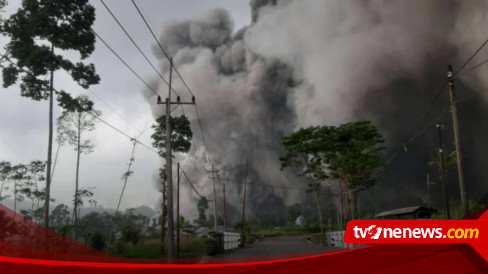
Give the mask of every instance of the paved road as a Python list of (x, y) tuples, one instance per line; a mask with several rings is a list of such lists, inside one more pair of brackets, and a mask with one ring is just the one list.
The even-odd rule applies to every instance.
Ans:
[(226, 251), (211, 258), (224, 258), (247, 257), (292, 254), (308, 252), (315, 252), (327, 250), (331, 251), (331, 248), (311, 243), (307, 240), (305, 236), (281, 236), (277, 237), (265, 238), (263, 240), (253, 245)]

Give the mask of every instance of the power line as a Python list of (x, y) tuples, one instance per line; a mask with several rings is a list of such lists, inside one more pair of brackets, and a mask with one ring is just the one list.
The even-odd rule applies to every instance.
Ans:
[(488, 42), (488, 38), (471, 56), (458, 70), (454, 73), (454, 76), (457, 76), (468, 63), (475, 57)]
[(94, 92), (91, 90), (87, 90), (93, 95), (101, 102), (113, 112), (117, 115), (129, 125), (134, 129), (139, 132), (141, 132), (141, 130), (134, 126), (128, 119), (113, 108)]
[(452, 78), (455, 79), (459, 77), (461, 77), (466, 74), (467, 74), (476, 69), (487, 63), (488, 63), (488, 59), (485, 60), (469, 69), (466, 71), (462, 73), (458, 74), (454, 77)]
[[(421, 125), (429, 115), (432, 111), (435, 105), (440, 98), (445, 87), (446, 87), (447, 83), (442, 85), (442, 86), (439, 90), (434, 99), (431, 103), (427, 112), (422, 116), (421, 120), (413, 130), (410, 134), (406, 141), (401, 145), (399, 149), (393, 151), (396, 152), (390, 153), (390, 157), (385, 163), (380, 170), (382, 170), (386, 167), (390, 165), (399, 153), (401, 152), (402, 148), (406, 149), (406, 145), (410, 143), (415, 139), (421, 135), (429, 126), (428, 126), (422, 131), (418, 134), (415, 134)], [(459, 74), (462, 70), (481, 50), (488, 42), (488, 38), (468, 59), (456, 72), (454, 77), (460, 77), (465, 74), (475, 69), (488, 62), (488, 59), (470, 69), (466, 72)], [(374, 176), (371, 176), (366, 182), (361, 185), (363, 185), (369, 182)], [(465, 98), (457, 102), (457, 103), (465, 100), (470, 98)], [(442, 110), (443, 114), (444, 114), (445, 110)]]
[[(142, 13), (138, 6), (135, 2), (135, 0), (131, 0), (134, 6), (138, 12), (140, 16), (144, 22), (151, 34), (156, 41), (161, 50), (168, 60), (168, 62), (171, 58), (160, 42), (157, 38), (155, 34), (145, 17)], [(174, 69), (176, 73), (181, 80), (184, 85), (191, 95), (194, 96), (193, 92), (191, 90), (179, 72), (175, 66)]]
[[(168, 82), (154, 65), (149, 59), (147, 56), (138, 45), (134, 40), (132, 37), (126, 30), (117, 18), (103, 0), (100, 0), (101, 2), (110, 14), (120, 27), (132, 43), (138, 50), (145, 59), (153, 69), (163, 81), (165, 84), (169, 86)], [(175, 94), (179, 96), (179, 95), (172, 87), (171, 89)]]
[[(147, 28), (158, 45), (161, 50), (168, 60), (172, 59), (171, 58), (167, 51), (165, 50), (163, 46), (159, 40), (156, 36), (148, 21), (145, 17), (144, 15), (135, 1), (136, 0), (131, 0), (133, 4), (141, 18), (144, 22)], [(205, 149), (207, 158), (208, 159), (206, 160), (211, 162), (208, 158), (208, 148), (207, 144), (203, 130), (202, 124), (198, 110), (197, 106), (198, 105), (194, 104), (197, 116), (200, 131), (202, 136), (202, 140), (204, 144)], [(183, 83), (186, 88), (193, 97), (195, 95), (194, 94), (189, 87), (184, 79), (179, 72), (177, 68), (173, 66), (176, 73)], [(183, 115), (184, 113), (183, 109), (182, 107)]]
[[(189, 179), (186, 173), (187, 172), (183, 172), (185, 171), (180, 167), (181, 172), (184, 176), (197, 195), (201, 198), (205, 198), (206, 200), (206, 197), (201, 195), (199, 191), (197, 190), (193, 184)], [(209, 201), (208, 199), (207, 201)]]
[(203, 129), (200, 117), (196, 103), (194, 106), (195, 106), (196, 113), (200, 131), (202, 136), (202, 140), (204, 144), (205, 151), (208, 152), (207, 145), (204, 133), (203, 134)]
[(128, 138), (129, 140), (137, 142), (137, 143), (151, 151), (159, 155), (159, 153), (151, 148), (145, 144), (141, 142), (135, 138), (130, 136), (121, 130), (112, 125), (104, 120), (94, 113), (90, 111), (89, 113), (95, 117), (97, 119), (108, 126), (122, 135)]
[[(128, 138), (132, 141), (134, 140), (141, 145), (146, 148), (159, 155), (159, 153), (143, 143), (130, 136), (121, 130), (109, 123), (104, 120), (98, 115), (91, 111), (88, 112), (95, 117), (97, 119), (119, 133)], [(8, 61), (19, 69), (25, 73), (29, 74), (33, 74), (32, 73), (19, 66), (14, 62), (7, 57), (6, 58), (7, 62)], [(59, 93), (59, 92), (56, 88), (51, 89), (57, 93)], [(7, 54), (2, 55), (5, 57), (6, 55)], [(47, 84), (43, 84), (47, 86), (49, 85)]]
[(119, 54), (113, 50), (113, 48), (106, 43), (104, 39), (102, 39), (94, 30), (94, 33), (107, 48), (124, 64), (138, 79), (148, 87), (151, 91), (157, 95), (159, 95), (157, 91), (150, 86), (147, 82), (143, 80), (141, 76), (129, 65), (128, 64), (123, 58), (121, 58)]
[[(441, 111), (435, 116), (436, 118), (430, 123), (425, 127), (424, 127), (422, 131), (408, 140), (408, 141), (404, 143), (404, 145), (393, 151), (388, 159), (376, 173), (371, 176), (367, 180), (356, 187), (356, 189), (357, 189), (363, 186), (371, 181), (377, 174), (379, 172), (383, 170), (391, 164), (398, 155), (406, 146), (407, 145), (412, 142), (417, 138), (419, 137), (427, 130), (432, 126), (440, 121), (440, 119), (451, 109), (449, 108), (445, 108), (445, 109)], [(477, 92), (477, 93), (467, 96), (455, 102), (457, 104), (475, 97), (479, 95), (480, 93), (481, 92)], [(483, 90), (485, 91), (488, 90), (488, 89)]]

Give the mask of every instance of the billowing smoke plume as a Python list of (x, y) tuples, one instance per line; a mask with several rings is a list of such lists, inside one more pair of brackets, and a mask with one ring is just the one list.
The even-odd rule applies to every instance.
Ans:
[[(219, 215), (222, 207), (221, 195), (222, 183), (227, 183), (228, 212), (234, 220), (240, 215), (247, 158), (249, 162), (249, 214), (277, 210), (297, 202), (306, 204), (312, 198), (301, 189), (307, 185), (292, 173), (280, 170), (278, 158), (282, 152), (279, 143), (281, 137), (300, 127), (323, 124), (337, 124), (357, 120), (372, 120), (386, 137), (388, 149), (397, 149), (421, 119), (440, 87), (446, 80), (446, 65), (450, 63), (458, 67), (486, 38), (488, 4), (484, 1), (402, 0), (338, 1), (251, 0), (252, 18), (249, 26), (240, 30), (233, 30), (233, 21), (225, 10), (213, 10), (201, 18), (165, 25), (160, 39), (196, 96), (208, 151), (206, 156), (194, 109), (185, 110), (192, 123), (195, 145), (189, 154), (181, 156), (182, 165), (204, 195), (212, 199), (212, 185), (207, 171), (213, 162), (221, 180), (217, 182)], [(430, 126), (380, 175), (378, 185), (360, 196), (360, 210), (373, 212), (391, 207), (425, 203), (425, 176), (429, 171), (436, 180), (438, 172), (427, 164), (435, 142), (434, 127)], [(459, 103), (468, 190), (476, 198), (487, 189), (482, 180), (488, 177), (479, 153), (488, 149), (486, 128), (487, 124), (486, 94)], [(458, 99), (472, 94), (487, 80), (480, 69), (457, 80)], [(452, 135), (449, 112), (439, 122), (446, 124), (445, 137), (451, 150)], [(454, 200), (458, 198), (456, 172), (450, 172), (450, 189)], [(434, 108), (433, 115), (448, 107), (447, 91)], [(181, 81), (175, 80), (175, 88), (185, 101), (190, 98)], [(183, 215), (195, 216), (195, 202), (189, 202), (183, 209)], [(186, 201), (194, 201), (196, 196), (186, 184), (182, 192)], [(153, 51), (160, 58), (164, 72), (168, 72), (168, 62), (156, 46)], [(436, 192), (433, 196), (434, 206), (441, 206), (442, 197)], [(432, 114), (424, 122), (425, 127), (435, 118)], [(441, 187), (438, 179), (433, 191), (440, 192)], [(163, 92), (167, 92), (166, 86), (155, 80)], [(154, 109), (155, 115), (162, 115), (161, 109)], [(482, 53), (472, 64), (482, 60)]]

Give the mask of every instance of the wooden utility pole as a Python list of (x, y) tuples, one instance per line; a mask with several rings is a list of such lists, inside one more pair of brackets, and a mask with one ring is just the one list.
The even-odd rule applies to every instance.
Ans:
[(247, 183), (248, 177), (248, 159), (246, 159), (246, 171), (245, 176), (244, 193), (243, 200), (242, 217), (242, 225), (244, 225), (245, 217), (246, 198)]
[(465, 183), (464, 178), (463, 166), (462, 161), (462, 156), (461, 143), (459, 129), (459, 125), (455, 93), (453, 73), (452, 70), (452, 65), (449, 65), (447, 79), (448, 77), (448, 85), (450, 96), (451, 106), (451, 110), (453, 122), (453, 126), (455, 141), (456, 152), (458, 172), (459, 184), (460, 189), (461, 205), (463, 216), (469, 215), (469, 207), (467, 197), (467, 192)]
[(176, 245), (176, 256), (178, 260), (180, 257), (180, 216), (179, 212), (180, 206), (180, 191), (179, 193), (180, 185), (180, 164), (178, 161), (177, 166), (177, 196), (176, 211), (177, 221), (176, 240), (177, 244)]
[(179, 96), (177, 96), (177, 102), (171, 102), (172, 84), (173, 58), (170, 58), (170, 69), (168, 98), (166, 98), (165, 103), (162, 103), (160, 95), (158, 96), (158, 100), (157, 104), (163, 104), (166, 106), (166, 138), (165, 142), (166, 146), (166, 167), (167, 183), (168, 187), (167, 191), (168, 195), (167, 203), (168, 215), (168, 259), (174, 259), (174, 227), (173, 202), (172, 159), (172, 153), (171, 138), (172, 134), (171, 125), (171, 111), (170, 106), (174, 104), (176, 105), (189, 104), (195, 104), (195, 97), (192, 97), (192, 102), (181, 102)]
[(445, 198), (446, 207), (447, 215), (447, 219), (451, 219), (450, 209), (450, 205), (448, 191), (447, 178), (445, 166), (445, 157), (443, 147), (442, 137), (441, 130), (442, 126), (438, 124), (437, 126), (439, 143), (439, 149), (441, 164), (441, 175), (443, 182)]

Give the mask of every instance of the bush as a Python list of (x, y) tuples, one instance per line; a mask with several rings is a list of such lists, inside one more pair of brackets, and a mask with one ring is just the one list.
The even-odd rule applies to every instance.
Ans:
[(90, 243), (89, 245), (94, 248), (101, 250), (103, 250), (105, 246), (105, 241), (104, 236), (99, 232), (97, 231), (91, 235), (90, 239)]

